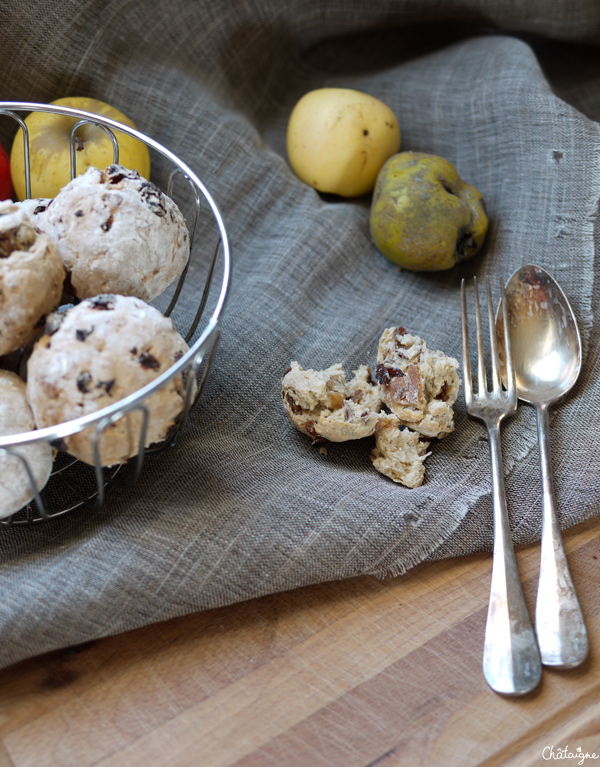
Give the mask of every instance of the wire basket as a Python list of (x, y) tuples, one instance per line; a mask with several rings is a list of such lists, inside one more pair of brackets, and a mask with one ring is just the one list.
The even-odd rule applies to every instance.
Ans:
[[(168, 160), (172, 166), (165, 194), (172, 198), (176, 179), (180, 176), (187, 182), (188, 206), (193, 210), (189, 224), (190, 254), (187, 266), (176, 284), (166, 291), (167, 306), (161, 313), (170, 317), (186, 290), (186, 280), (192, 265), (205, 273), (203, 291), (193, 287), (193, 295), (199, 294), (197, 309), (190, 320), (174, 320), (177, 329), (190, 346), (188, 352), (153, 381), (132, 394), (101, 410), (61, 424), (24, 433), (0, 437), (0, 455), (8, 454), (16, 457), (23, 466), (33, 492), (33, 500), (22, 509), (0, 521), (1, 526), (25, 525), (55, 518), (82, 506), (98, 508), (102, 505), (107, 487), (131, 487), (141, 475), (145, 457), (174, 445), (199, 399), (210, 369), (220, 335), (219, 319), (225, 303), (230, 281), (230, 251), (224, 222), (214, 200), (198, 176), (170, 150), (137, 130), (107, 118), (80, 110), (37, 103), (0, 101), (0, 113), (15, 120), (23, 132), (27, 198), (31, 198), (29, 134), (24, 120), (18, 113), (39, 111), (59, 114), (75, 118), (71, 133), (71, 179), (76, 175), (76, 133), (83, 124), (91, 124), (106, 132), (112, 143), (114, 164), (119, 164), (119, 147), (114, 131), (127, 134), (141, 141)], [(85, 464), (64, 452), (57, 453), (49, 481), (43, 489), (37, 487), (32, 468), (18, 447), (44, 441), (60, 450), (64, 438), (93, 426), (92, 443), (94, 466)], [(145, 401), (180, 374), (187, 383), (183, 412), (163, 443), (144, 447), (149, 414)], [(107, 468), (101, 466), (100, 439), (105, 429), (132, 411), (140, 411), (142, 415), (137, 456), (127, 463)], [(203, 242), (214, 243), (205, 254), (194, 248), (194, 236), (200, 216), (208, 216), (207, 226), (212, 229), (211, 236), (203, 237)], [(212, 309), (209, 317), (204, 317), (210, 295)], [(221, 267), (220, 282), (218, 275), (218, 263)]]

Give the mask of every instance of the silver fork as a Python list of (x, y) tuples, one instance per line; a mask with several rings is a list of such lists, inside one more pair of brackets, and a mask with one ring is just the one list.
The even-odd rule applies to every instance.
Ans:
[[(522, 591), (512, 541), (506, 503), (500, 435), (500, 423), (503, 418), (516, 412), (517, 399), (510, 334), (505, 334), (504, 349), (506, 361), (507, 387), (503, 389), (500, 381), (498, 352), (489, 278), (487, 282), (488, 318), (490, 333), (491, 365), (491, 392), (487, 384), (481, 313), (476, 278), (474, 283), (477, 349), (478, 393), (473, 392), (471, 369), (466, 294), (464, 280), (461, 287), (464, 387), (467, 412), (485, 423), (488, 431), (491, 458), (494, 532), (493, 560), (490, 599), (486, 626), (483, 659), (483, 670), (486, 681), (495, 692), (511, 695), (521, 695), (533, 690), (540, 681), (542, 669), (539, 650)], [(507, 301), (501, 284), (505, 327), (509, 327), (506, 314)]]

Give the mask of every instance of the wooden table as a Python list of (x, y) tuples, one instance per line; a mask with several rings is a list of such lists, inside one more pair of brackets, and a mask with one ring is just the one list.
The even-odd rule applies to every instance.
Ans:
[[(0, 672), (0, 767), (280, 767), (388, 767), (434, 765), (526, 767), (549, 764), (561, 747), (600, 755), (600, 518), (567, 531), (565, 543), (591, 636), (591, 656), (582, 668), (572, 671), (546, 670), (539, 690), (516, 700), (492, 694), (481, 676), (481, 654), (491, 567), (489, 554), (421, 566), (404, 577), (382, 581), (367, 577), (312, 587), (178, 619), (26, 661)], [(532, 546), (517, 552), (528, 604), (534, 605), (540, 547)], [(565, 767), (579, 763), (571, 759), (561, 761)], [(599, 763), (590, 757), (585, 767)]]

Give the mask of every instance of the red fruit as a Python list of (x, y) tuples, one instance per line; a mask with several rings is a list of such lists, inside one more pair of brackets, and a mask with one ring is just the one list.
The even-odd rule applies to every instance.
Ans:
[(10, 170), (10, 159), (4, 147), (0, 143), (0, 201), (13, 198), (14, 192)]

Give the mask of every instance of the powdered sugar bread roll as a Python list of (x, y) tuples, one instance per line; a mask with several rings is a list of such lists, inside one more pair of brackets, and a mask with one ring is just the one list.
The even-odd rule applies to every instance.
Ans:
[(63, 188), (48, 207), (40, 224), (45, 232), (56, 242), (76, 295), (80, 299), (104, 293), (115, 293), (150, 301), (161, 293), (183, 272), (189, 257), (189, 236), (184, 218), (176, 204), (156, 186), (143, 178), (135, 171), (113, 164), (105, 170), (90, 168)]
[[(26, 385), (16, 374), (0, 369), (0, 436), (25, 433), (35, 429), (34, 418), (26, 398)], [(6, 517), (17, 511), (32, 500), (34, 493), (25, 467), (19, 457), (8, 454), (0, 455), (0, 517)], [(48, 481), (52, 466), (52, 449), (47, 442), (39, 442), (13, 448), (28, 462), (38, 489), (42, 489)]]
[[(63, 315), (57, 312), (49, 317), (46, 333), (36, 344), (28, 363), (27, 393), (38, 427), (56, 425), (105, 408), (154, 380), (177, 361), (189, 348), (174, 328), (172, 321), (138, 298), (106, 294), (88, 299), (71, 308)], [(143, 402), (150, 411), (145, 446), (164, 440), (185, 406), (185, 382), (180, 374)], [(139, 451), (142, 417), (141, 411), (133, 411), (104, 430), (100, 443), (101, 465), (108, 466), (125, 462)], [(83, 431), (64, 438), (64, 448), (80, 460), (94, 464), (92, 438), (95, 429), (90, 427)]]
[(0, 356), (31, 344), (42, 331), (47, 314), (57, 307), (60, 301), (65, 274), (57, 248), (45, 235), (38, 233), (24, 210), (10, 201), (2, 201), (0, 205)]

